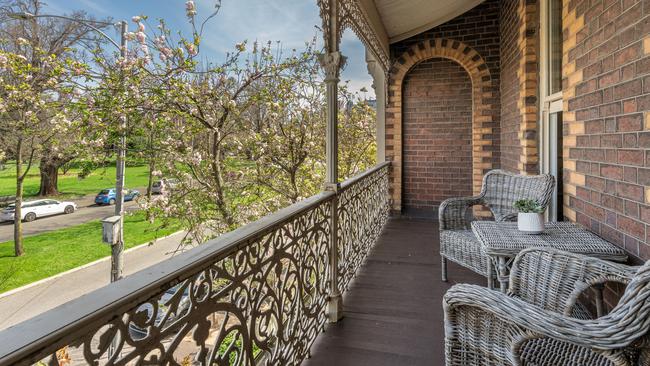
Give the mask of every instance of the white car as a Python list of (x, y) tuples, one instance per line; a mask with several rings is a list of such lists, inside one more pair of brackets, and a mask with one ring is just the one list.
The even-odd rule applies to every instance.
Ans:
[(177, 186), (179, 182), (177, 179), (172, 179), (174, 178), (168, 179), (164, 178), (161, 180), (157, 181), (153, 183), (152, 188), (152, 194), (166, 194), (176, 186)]
[[(30, 222), (40, 217), (61, 214), (71, 214), (77, 209), (77, 205), (73, 202), (64, 201), (64, 202), (48, 199), (43, 199), (41, 200), (31, 201), (22, 203), (22, 220), (26, 222)], [(14, 221), (15, 211), (15, 204), (11, 204), (0, 212), (0, 221)]]

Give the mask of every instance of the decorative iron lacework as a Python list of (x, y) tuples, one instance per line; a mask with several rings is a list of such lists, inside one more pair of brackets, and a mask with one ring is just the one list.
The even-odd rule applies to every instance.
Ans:
[[(34, 350), (14, 360), (10, 364), (28, 364), (40, 359), (39, 365), (249, 365), (298, 365), (307, 357), (310, 347), (327, 322), (327, 303), (329, 299), (331, 217), (335, 193), (324, 193), (300, 209), (258, 229), (251, 235), (236, 239), (222, 250), (211, 252), (198, 262), (205, 264), (183, 267), (174, 281), (153, 289), (150, 293), (132, 292), (134, 300), (107, 310), (109, 321), (100, 320), (84, 323), (81, 314), (77, 324), (70, 324), (64, 336), (44, 336), (33, 340)], [(340, 275), (342, 288), (347, 287), (377, 239), (388, 216), (388, 163), (384, 163), (342, 184), (338, 194)], [(75, 309), (82, 313), (90, 309)], [(149, 298), (145, 302), (136, 299)]]
[(320, 17), (322, 21), (322, 27), (324, 42), (324, 46), (325, 50), (330, 50), (330, 37), (331, 33), (330, 26), (330, 5), (329, 0), (316, 0), (320, 11)]
[[(357, 0), (337, 0), (339, 5), (338, 10), (338, 19), (337, 42), (340, 42), (344, 29), (351, 29), (373, 54), (381, 65), (383, 70), (387, 73), (390, 68), (390, 58), (388, 54), (381, 45), (367, 18), (359, 5)], [(325, 42), (325, 49), (331, 52), (330, 43), (332, 30), (330, 25), (331, 13), (329, 0), (317, 0), (323, 25), (323, 34)]]
[(339, 197), (338, 218), (338, 232), (339, 238), (338, 242), (339, 262), (338, 268), (339, 282), (339, 292), (344, 293), (354, 276), (365, 260), (370, 250), (376, 242), (388, 218), (390, 208), (388, 187), (389, 171), (387, 164), (371, 175), (355, 184), (343, 187)]
[(385, 51), (370, 24), (366, 16), (362, 10), (357, 0), (340, 0), (341, 8), (340, 12), (341, 20), (340, 18), (341, 35), (344, 29), (351, 29), (370, 50), (377, 59), (386, 73), (390, 68), (390, 60), (389, 55)]
[(269, 365), (299, 365), (308, 354), (309, 348), (326, 323), (326, 306), (328, 298), (329, 222), (331, 203), (330, 199), (287, 221), (224, 258), (201, 270), (170, 290), (152, 296), (150, 300), (134, 307), (108, 324), (89, 329), (87, 335), (45, 362), (50, 365), (69, 364), (55, 360), (71, 359), (71, 364), (143, 365), (252, 365), (260, 360)]

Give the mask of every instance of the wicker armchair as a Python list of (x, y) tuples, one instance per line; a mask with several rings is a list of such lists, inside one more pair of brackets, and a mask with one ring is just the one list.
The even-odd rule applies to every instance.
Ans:
[(515, 221), (517, 217), (517, 212), (513, 206), (518, 199), (535, 199), (546, 208), (555, 189), (555, 180), (553, 176), (549, 175), (526, 176), (513, 174), (502, 170), (494, 170), (487, 173), (484, 177), (480, 195), (473, 197), (453, 198), (443, 201), (439, 207), (440, 251), (442, 262), (442, 280), (447, 282), (447, 259), (448, 259), (487, 277), (487, 257), (469, 227), (471, 221), (468, 217), (468, 209), (476, 205), (486, 206), (492, 213), (496, 221)]
[[(452, 287), (444, 297), (446, 366), (486, 365), (589, 366), (650, 365), (650, 261), (641, 267), (632, 267), (551, 249), (532, 248), (521, 252), (514, 262), (510, 278), (511, 287), (508, 295), (479, 286), (462, 284)], [(614, 280), (628, 285), (618, 305), (608, 314), (597, 319), (582, 319), (574, 315), (584, 313), (576, 311), (576, 301), (581, 292), (592, 285)]]

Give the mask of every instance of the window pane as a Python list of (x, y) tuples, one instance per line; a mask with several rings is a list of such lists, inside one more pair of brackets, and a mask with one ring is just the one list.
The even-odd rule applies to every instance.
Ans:
[(555, 196), (553, 197), (551, 206), (550, 219), (554, 221), (563, 221), (563, 134), (563, 125), (562, 112), (550, 113), (550, 133), (551, 137), (550, 166), (551, 174), (555, 176), (556, 178)]
[(562, 33), (562, 0), (549, 0), (549, 17), (548, 21), (549, 27), (549, 68), (548, 72), (549, 76), (549, 89), (550, 95), (562, 91), (562, 59), (563, 49), (562, 44), (563, 40)]

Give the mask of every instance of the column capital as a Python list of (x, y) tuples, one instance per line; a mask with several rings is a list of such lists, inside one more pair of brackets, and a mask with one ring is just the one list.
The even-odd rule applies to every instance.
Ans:
[(325, 71), (325, 81), (339, 81), (340, 70), (344, 67), (347, 61), (347, 57), (343, 56), (341, 52), (331, 52), (329, 53), (320, 54), (319, 61), (321, 65)]

